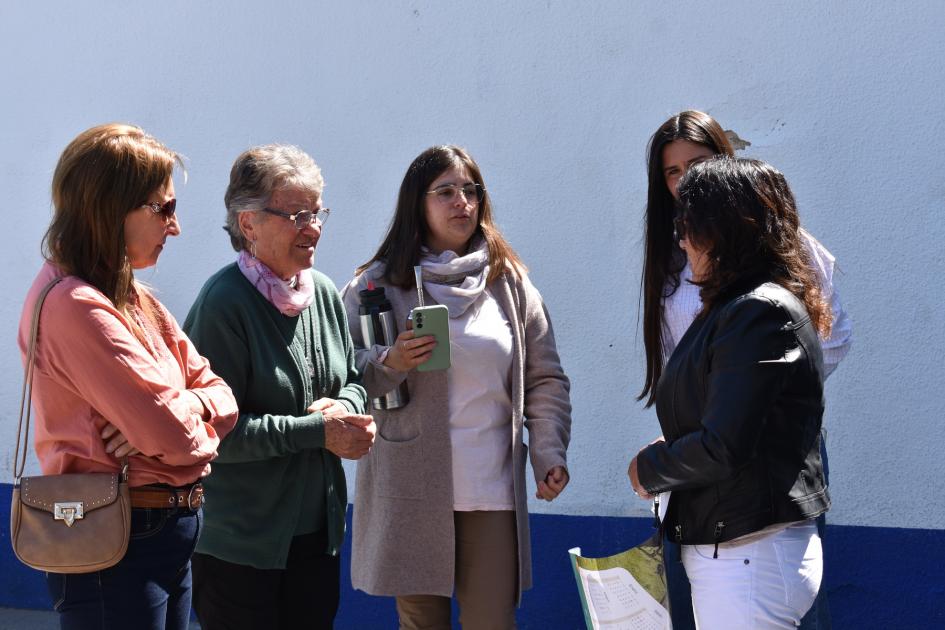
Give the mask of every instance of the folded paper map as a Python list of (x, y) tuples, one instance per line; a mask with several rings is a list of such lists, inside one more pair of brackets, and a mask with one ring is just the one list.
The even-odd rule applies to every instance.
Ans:
[(671, 625), (664, 564), (659, 538), (655, 535), (642, 544), (612, 556), (601, 558), (587, 558), (580, 555), (580, 547), (569, 550), (588, 630), (670, 630)]

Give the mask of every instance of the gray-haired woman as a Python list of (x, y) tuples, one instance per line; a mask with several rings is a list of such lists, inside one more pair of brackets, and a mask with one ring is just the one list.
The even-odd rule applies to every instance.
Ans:
[(225, 198), (227, 231), (239, 258), (206, 281), (183, 326), (214, 369), (232, 388), (241, 412), (235, 428), (221, 444), (212, 480), (206, 484), (206, 521), (194, 559), (194, 605), (203, 628), (331, 628), (339, 596), (339, 559), (347, 500), (345, 480), (340, 458), (357, 459), (369, 451), (376, 429), (371, 417), (363, 415), (366, 393), (356, 379), (354, 352), (343, 305), (332, 281), (310, 268), (328, 211), (322, 204), (323, 179), (319, 168), (307, 154), (295, 146), (269, 145), (249, 149), (235, 160)]

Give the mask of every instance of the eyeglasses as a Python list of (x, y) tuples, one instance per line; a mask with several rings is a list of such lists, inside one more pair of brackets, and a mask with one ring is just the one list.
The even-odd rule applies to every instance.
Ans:
[(486, 190), (479, 184), (469, 183), (461, 186), (453, 184), (445, 184), (431, 190), (427, 191), (426, 195), (434, 195), (437, 200), (444, 204), (453, 204), (457, 199), (457, 195), (462, 194), (466, 202), (471, 205), (478, 205), (484, 198)]
[(176, 198), (173, 198), (164, 203), (154, 202), (142, 204), (142, 207), (147, 207), (155, 214), (161, 214), (165, 220), (170, 220), (170, 218), (174, 216), (176, 209)]
[(315, 211), (302, 210), (292, 214), (270, 208), (261, 208), (262, 211), (285, 218), (294, 222), (296, 229), (300, 230), (309, 226), (316, 220), (321, 227), (327, 220), (331, 211), (329, 208), (322, 208)]

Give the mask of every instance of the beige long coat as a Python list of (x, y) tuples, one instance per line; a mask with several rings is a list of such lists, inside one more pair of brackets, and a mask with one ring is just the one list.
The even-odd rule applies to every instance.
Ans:
[[(453, 596), (455, 569), (455, 542), (447, 384), (449, 371), (413, 372), (406, 373), (410, 403), (397, 410), (372, 410), (379, 431), (372, 451), (358, 462), (353, 525), (352, 586), (375, 595), (427, 594)], [(525, 462), (528, 454), (537, 483), (555, 466), (566, 466), (566, 451), (570, 437), (570, 415), (569, 382), (561, 367), (548, 314), (539, 293), (528, 280), (508, 273), (488, 286), (512, 326), (513, 338), (511, 442), (518, 542), (518, 598), (532, 583), (525, 475)], [(418, 305), (416, 291), (387, 286), (373, 269), (356, 278), (342, 291), (363, 383), (370, 397), (379, 397), (401, 382), (405, 375), (385, 367), (376, 361), (385, 347), (365, 348), (360, 328), (358, 290), (366, 288), (368, 276), (385, 289), (400, 332), (411, 309)], [(528, 430), (528, 447), (523, 442), (523, 428)], [(435, 303), (427, 293), (423, 299), (427, 305)]]

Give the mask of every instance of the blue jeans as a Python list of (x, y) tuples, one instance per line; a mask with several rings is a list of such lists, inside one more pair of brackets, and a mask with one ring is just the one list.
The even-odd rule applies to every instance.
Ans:
[(102, 571), (84, 574), (65, 574), (47, 573), (47, 584), (54, 608), (59, 614), (61, 630), (104, 630), (133, 628), (137, 630), (188, 630), (191, 603), (191, 556), (195, 547), (202, 521), (202, 512), (185, 509), (133, 508), (131, 520), (131, 535), (126, 555), (117, 565)]
[[(689, 581), (682, 563), (679, 545), (667, 538), (664, 541), (664, 557), (672, 623), (674, 630), (695, 630), (695, 626)], [(822, 585), (812, 606), (802, 619), (799, 626), (800, 630), (831, 630), (831, 619), (825, 590)], [(821, 452), (825, 477), (829, 483), (829, 470), (824, 436), (822, 433)], [(824, 514), (815, 519), (822, 544), (826, 546), (824, 537), (826, 524)]]

